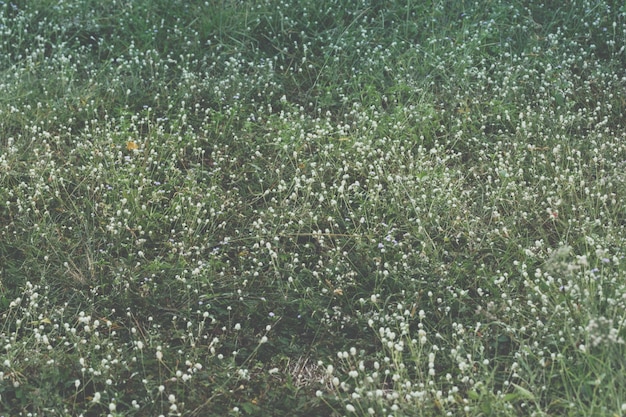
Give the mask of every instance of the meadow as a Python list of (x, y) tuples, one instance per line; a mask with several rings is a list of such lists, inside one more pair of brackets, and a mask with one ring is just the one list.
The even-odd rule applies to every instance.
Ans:
[(361, 0), (74, 0), (0, 1), (0, 416), (616, 416), (626, 416), (626, 2), (614, 0), (533, 1)]

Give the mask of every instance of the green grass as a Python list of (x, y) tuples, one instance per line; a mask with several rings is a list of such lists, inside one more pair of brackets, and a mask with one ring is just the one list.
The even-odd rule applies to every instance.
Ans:
[(0, 2), (0, 416), (236, 416), (620, 416), (626, 414), (626, 260), (626, 58), (626, 6), (623, 2), (576, 0), (567, 5), (518, 0), (473, 2), (320, 0), (248, 1), (38, 1)]

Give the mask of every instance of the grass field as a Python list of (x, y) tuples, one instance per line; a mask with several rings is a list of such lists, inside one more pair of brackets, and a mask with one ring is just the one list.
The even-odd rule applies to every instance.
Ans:
[(605, 0), (539, 1), (211, 0), (207, 2), (175, 0), (0, 1), (0, 416), (626, 416), (626, 2)]

